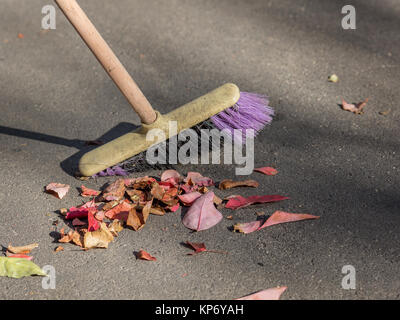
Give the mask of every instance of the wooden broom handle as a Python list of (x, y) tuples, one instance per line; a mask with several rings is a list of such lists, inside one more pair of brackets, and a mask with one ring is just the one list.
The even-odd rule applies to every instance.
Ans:
[(144, 124), (152, 124), (156, 119), (156, 114), (151, 105), (137, 85), (128, 73), (122, 64), (93, 25), (87, 16), (75, 0), (55, 0), (58, 5), (68, 19), (77, 31), (86, 44), (91, 50), (101, 64), (123, 94), (125, 96)]

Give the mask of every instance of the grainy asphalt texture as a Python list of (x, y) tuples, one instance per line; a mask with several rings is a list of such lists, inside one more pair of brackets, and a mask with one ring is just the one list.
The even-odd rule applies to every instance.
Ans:
[[(200, 1), (158, 0), (80, 0), (82, 6), (153, 104), (160, 112), (168, 112), (226, 82), (234, 82), (243, 90), (268, 94), (277, 114), (275, 120), (256, 140), (255, 166), (275, 166), (280, 173), (273, 177), (253, 173), (250, 177), (260, 182), (259, 189), (239, 189), (216, 194), (280, 194), (289, 196), (290, 200), (268, 206), (258, 205), (233, 212), (222, 210), (223, 216), (233, 214), (233, 221), (226, 219), (207, 231), (192, 233), (182, 225), (179, 212), (161, 217), (153, 216), (141, 232), (124, 230), (108, 250), (79, 251), (74, 245), (65, 245), (65, 252), (54, 253), (53, 220), (61, 220), (54, 210), (81, 203), (77, 188), (82, 184), (71, 175), (73, 159), (87, 150), (82, 141), (101, 138), (107, 140), (129, 131), (139, 120), (62, 14), (57, 8), (57, 30), (41, 31), (41, 8), (50, 1), (38, 0), (2, 0), (0, 6), (0, 245), (22, 245), (38, 241), (40, 245), (33, 253), (35, 262), (41, 266), (52, 265), (56, 268), (57, 282), (55, 290), (42, 290), (40, 278), (0, 279), (0, 299), (233, 299), (268, 287), (289, 286), (281, 299), (398, 299), (400, 292), (399, 264), (400, 250), (399, 105), (400, 3), (396, 0), (351, 0), (357, 11), (357, 30), (341, 29), (341, 9), (348, 1), (316, 0), (204, 0)], [(256, 210), (271, 214), (277, 209), (320, 215), (321, 219), (274, 226), (248, 235), (233, 233), (229, 229), (234, 223), (256, 220)], [(194, 169), (216, 180), (235, 178), (233, 165), (177, 166), (183, 174)], [(229, 251), (228, 255), (206, 254), (190, 257), (180, 242), (205, 242), (209, 248)], [(49, 182), (69, 183), (72, 189), (62, 201), (42, 192)], [(339, 106), (342, 97), (353, 103), (371, 97), (364, 113), (359, 116), (342, 110)], [(343, 265), (353, 265), (356, 270), (356, 290), (343, 290), (341, 286)], [(133, 252), (143, 248), (158, 258), (157, 262), (137, 261)], [(113, 179), (102, 179), (84, 184), (96, 188)], [(338, 84), (329, 83), (326, 78), (334, 73), (340, 77)], [(142, 174), (160, 175), (161, 171), (154, 170)], [(388, 115), (378, 114), (389, 109)]]

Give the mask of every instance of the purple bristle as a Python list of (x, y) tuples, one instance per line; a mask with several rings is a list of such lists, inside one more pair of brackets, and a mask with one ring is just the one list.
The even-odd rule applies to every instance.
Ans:
[(272, 121), (272, 116), (274, 115), (274, 111), (268, 104), (268, 99), (266, 96), (258, 94), (246, 92), (241, 92), (238, 102), (233, 106), (210, 118), (217, 129), (222, 130), (227, 129), (233, 137), (233, 129), (242, 129), (242, 143), (245, 143), (246, 129), (254, 129), (254, 135), (256, 135), (268, 124)]

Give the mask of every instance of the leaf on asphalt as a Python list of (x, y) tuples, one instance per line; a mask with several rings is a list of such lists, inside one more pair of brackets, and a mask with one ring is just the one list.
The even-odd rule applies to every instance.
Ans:
[(266, 175), (273, 176), (277, 174), (278, 172), (275, 168), (269, 167), (263, 167), (259, 168), (255, 168), (254, 171), (262, 173)]
[(342, 101), (342, 108), (343, 110), (352, 112), (356, 114), (361, 114), (363, 113), (363, 109), (366, 105), (369, 99), (370, 98), (368, 98), (363, 101), (359, 103), (355, 104), (351, 104), (347, 103), (343, 98)]
[(100, 225), (100, 229), (92, 232), (86, 232), (84, 236), (84, 249), (101, 248), (108, 248), (109, 242), (113, 241), (114, 237), (110, 230), (107, 227), (105, 223), (101, 223)]
[(276, 211), (264, 222), (259, 220), (247, 223), (239, 223), (234, 226), (234, 231), (236, 231), (247, 234), (252, 232), (257, 231), (270, 226), (278, 224), (298, 221), (305, 220), (313, 219), (317, 219), (320, 217), (308, 214), (300, 214), (290, 213), (282, 211)]
[(95, 231), (99, 229), (100, 228), (100, 224), (99, 221), (96, 220), (93, 214), (94, 213), (88, 212), (88, 231)]
[(135, 208), (132, 208), (129, 213), (126, 224), (131, 227), (136, 231), (137, 231), (143, 228), (147, 220), (148, 216), (149, 215), (151, 206), (151, 202), (149, 202), (150, 204), (150, 208), (148, 204), (142, 209), (142, 212), (137, 211)]
[(222, 181), (221, 181), (218, 186), (220, 190), (225, 190), (230, 189), (236, 187), (253, 187), (255, 188), (259, 186), (259, 184), (257, 181), (253, 180), (238, 181), (234, 181), (230, 179), (226, 179)]
[(57, 246), (59, 247), (56, 247), (54, 251), (57, 252), (64, 251), (64, 248), (61, 246)]
[(115, 219), (126, 221), (127, 221), (129, 213), (132, 208), (132, 205), (126, 202), (121, 202), (121, 203), (117, 205), (111, 209), (105, 212), (105, 217), (106, 217), (112, 220)]
[(21, 258), (29, 260), (32, 260), (33, 258), (33, 256), (29, 256), (24, 254), (14, 254), (10, 252), (7, 249), (6, 254), (6, 256), (12, 258)]
[(213, 200), (214, 198), (214, 192), (209, 192), (196, 199), (185, 215), (182, 221), (185, 226), (190, 229), (198, 231), (209, 229), (219, 223), (223, 218), (222, 214), (215, 208)]
[(149, 253), (143, 250), (140, 250), (136, 255), (137, 259), (145, 260), (150, 261), (156, 261), (157, 259), (149, 254)]
[(113, 183), (106, 187), (106, 188), (103, 192), (103, 197), (106, 201), (121, 200), (124, 196), (125, 191), (126, 189), (124, 181), (124, 179), (118, 179)]
[(284, 286), (285, 287), (279, 287), (267, 289), (241, 298), (235, 300), (279, 300), (282, 293), (288, 288)]
[(214, 184), (213, 180), (210, 178), (202, 176), (200, 173), (196, 172), (188, 172), (187, 176), (184, 180), (184, 182), (188, 183), (190, 185), (194, 185), (199, 187), (204, 186), (213, 186)]
[(64, 229), (61, 229), (60, 232), (60, 239), (57, 241), (60, 243), (67, 243), (72, 242), (76, 245), (82, 247), (83, 245), (82, 236), (79, 232), (75, 230), (75, 231), (70, 230), (66, 236), (64, 233)]
[(31, 261), (23, 258), (0, 257), (0, 276), (5, 276), (13, 278), (20, 278), (33, 275), (48, 276), (41, 268)]
[(81, 196), (86, 197), (93, 197), (97, 196), (102, 192), (98, 191), (85, 187), (83, 184), (81, 187)]
[(186, 244), (194, 250), (194, 252), (188, 253), (188, 255), (192, 255), (207, 251), (206, 247), (204, 243), (195, 243), (187, 241)]
[(51, 194), (55, 196), (60, 199), (62, 199), (68, 192), (70, 188), (70, 186), (66, 184), (56, 183), (51, 183), (46, 186), (46, 192)]
[(33, 244), (30, 244), (25, 246), (21, 246), (15, 247), (11, 245), (8, 246), (7, 250), (12, 253), (17, 254), (23, 254), (30, 253), (33, 249), (38, 247), (40, 245), (36, 243)]
[(264, 195), (262, 196), (251, 196), (246, 198), (241, 196), (237, 196), (229, 199), (225, 206), (225, 208), (233, 209), (234, 210), (248, 206), (257, 203), (267, 203), (280, 201), (285, 200), (290, 198), (284, 196), (278, 195)]

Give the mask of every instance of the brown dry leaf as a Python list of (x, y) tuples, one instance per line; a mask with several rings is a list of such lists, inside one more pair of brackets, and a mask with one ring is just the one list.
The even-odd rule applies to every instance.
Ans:
[(363, 113), (363, 109), (366, 105), (369, 99), (370, 98), (368, 98), (361, 102), (356, 104), (357, 105), (347, 103), (343, 98), (342, 101), (342, 108), (343, 110), (352, 112), (356, 114), (361, 114)]
[(155, 198), (159, 200), (162, 200), (164, 196), (165, 192), (164, 188), (162, 187), (157, 183), (155, 183), (152, 188), (151, 191), (151, 195)]
[(62, 246), (58, 246), (57, 249), (56, 247), (54, 251), (57, 252), (64, 251), (64, 248)]
[(158, 207), (153, 207), (150, 209), (150, 213), (156, 215), (162, 216), (165, 215), (165, 211), (162, 207), (156, 206)]
[(86, 232), (84, 238), (84, 248), (86, 249), (99, 248), (108, 248), (109, 242), (113, 241), (114, 237), (110, 230), (107, 227), (105, 223), (101, 223), (100, 227), (101, 228), (97, 230), (92, 232)]
[(389, 109), (390, 110), (380, 111), (379, 113), (380, 115), (384, 115), (385, 116), (389, 114), (391, 110)]
[(146, 222), (148, 216), (150, 212), (151, 204), (149, 209), (147, 206), (146, 211), (144, 207), (142, 211), (143, 212), (139, 212), (134, 208), (131, 209), (128, 216), (127, 222), (126, 224), (131, 227), (136, 231), (137, 231), (143, 228)]
[(120, 220), (116, 219), (112, 221), (112, 222), (108, 227), (109, 231), (113, 234), (114, 237), (117, 237), (119, 232), (121, 232), (123, 230), (123, 226), (124, 222)]
[(136, 254), (137, 258), (138, 259), (152, 261), (156, 261), (156, 258), (152, 256), (147, 252), (143, 250), (141, 250)]
[(146, 193), (145, 192), (141, 190), (131, 189), (127, 189), (126, 192), (132, 201), (132, 202), (136, 204), (138, 203), (142, 203), (147, 201)]
[(119, 200), (123, 199), (125, 192), (126, 188), (125, 186), (124, 179), (118, 179), (113, 183), (106, 187), (106, 188), (103, 193), (103, 198), (107, 201)]
[(220, 190), (225, 190), (230, 189), (236, 187), (253, 187), (255, 188), (259, 186), (259, 184), (257, 181), (253, 180), (238, 181), (234, 181), (230, 179), (226, 179), (222, 181), (221, 181), (218, 186)]
[(213, 202), (218, 206), (222, 204), (223, 200), (214, 194)]
[(32, 244), (24, 246), (15, 247), (11, 245), (8, 246), (7, 250), (12, 253), (17, 254), (23, 254), (30, 253), (33, 249), (38, 247), (40, 245), (36, 243), (35, 243), (33, 244)]

